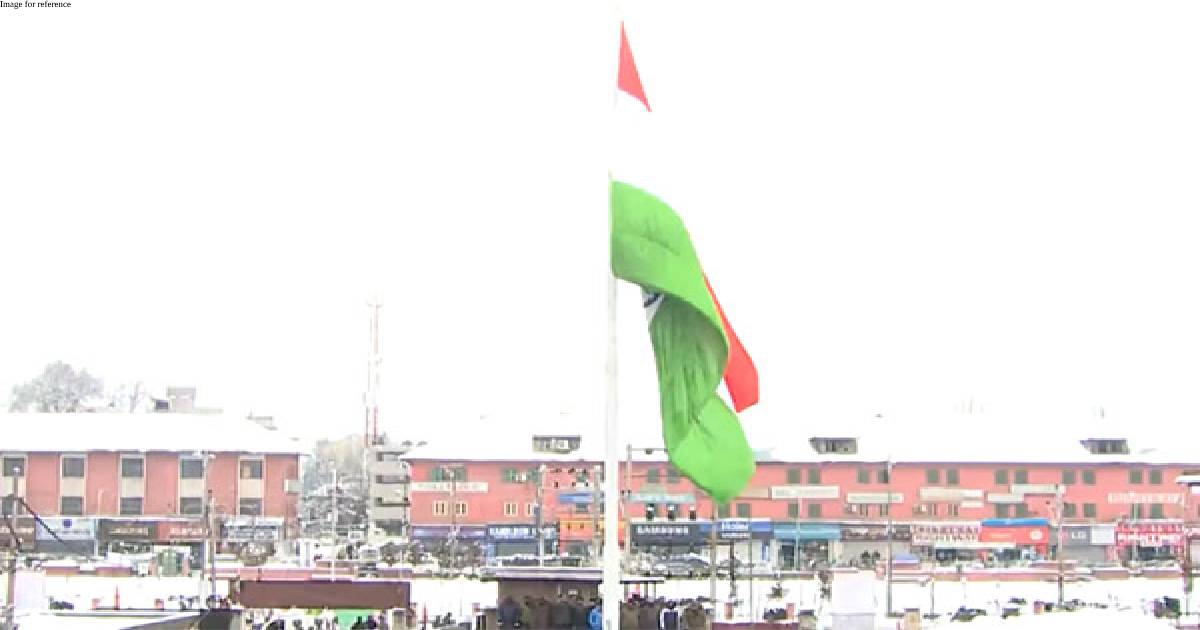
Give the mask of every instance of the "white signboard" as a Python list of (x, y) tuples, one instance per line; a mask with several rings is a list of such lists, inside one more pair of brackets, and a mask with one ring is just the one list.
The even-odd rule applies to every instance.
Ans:
[(1019, 504), (1024, 502), (1024, 498), (1023, 495), (1007, 493), (987, 493), (987, 502), (995, 504)]
[(840, 486), (830, 485), (811, 486), (805, 485), (788, 485), (784, 486), (771, 486), (769, 496), (773, 499), (799, 499), (806, 500), (837, 499), (840, 495)]
[(846, 503), (851, 504), (898, 504), (903, 503), (903, 493), (890, 493), (890, 502), (889, 499), (889, 493), (883, 492), (860, 492), (856, 493), (846, 493)]
[(1053, 484), (1012, 484), (1010, 488), (1010, 493), (1018, 495), (1055, 495), (1057, 491), (1057, 487)]
[(1090, 542), (1092, 545), (1107, 546), (1116, 545), (1116, 526), (1112, 524), (1101, 525), (1092, 525), (1091, 530)]
[(958, 501), (974, 499), (979, 500), (983, 498), (983, 490), (978, 489), (940, 487), (921, 487), (919, 491), (920, 500), (937, 502), (942, 501)]
[(968, 509), (976, 509), (983, 508), (985, 504), (981, 501), (975, 500), (967, 500), (961, 502), (960, 507)]
[(410, 484), (410, 492), (439, 492), (448, 493), (452, 492), (465, 493), (486, 493), (488, 490), (488, 482), (471, 482), (467, 481), (453, 482), (427, 482), (414, 482)]
[(1179, 493), (1140, 493), (1131, 491), (1123, 493), (1108, 493), (1108, 503), (1125, 505), (1130, 504), (1178, 504), (1182, 503), (1183, 494)]

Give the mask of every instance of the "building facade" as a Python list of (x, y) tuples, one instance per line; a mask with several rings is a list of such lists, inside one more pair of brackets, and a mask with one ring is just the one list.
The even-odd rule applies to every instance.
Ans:
[[(257, 423), (216, 415), (152, 413), (148, 414), (11, 414), (4, 422), (30, 422), (42, 430), (19, 432), (0, 445), (0, 511), (15, 515), (30, 550), (45, 554), (101, 555), (110, 548), (144, 549), (155, 546), (201, 547), (209, 532), (207, 517), (211, 517), (221, 552), (269, 555), (280, 544), (296, 536), (300, 451), (295, 445)], [(47, 525), (33, 527), (34, 513)]]
[[(665, 555), (708, 552), (715, 518), (720, 554), (784, 568), (823, 563), (872, 563), (891, 552), (951, 562), (978, 559), (1001, 561), (1048, 556), (1057, 546), (1061, 522), (1063, 556), (1089, 562), (1165, 557), (1177, 554), (1183, 543), (1185, 523), (1200, 520), (1200, 505), (1174, 479), (1200, 469), (1200, 464), (1130, 454), (1127, 440), (1067, 440), (1055, 454), (1039, 453), (1023, 462), (1021, 451), (955, 459), (952, 451), (939, 458), (888, 459), (866, 456), (856, 438), (813, 438), (791, 458), (764, 458), (740, 498), (718, 507), (665, 461), (634, 458), (621, 464), (622, 539), (628, 522), (630, 549)], [(518, 549), (488, 532), (531, 537), (536, 530), (539, 506), (554, 539), (546, 553), (587, 556), (600, 518), (595, 490), (597, 459), (548, 457), (452, 459), (415, 456), (411, 461), (411, 518), (415, 529), (444, 537), (456, 529), (474, 529), (491, 557), (530, 551), (528, 547)]]

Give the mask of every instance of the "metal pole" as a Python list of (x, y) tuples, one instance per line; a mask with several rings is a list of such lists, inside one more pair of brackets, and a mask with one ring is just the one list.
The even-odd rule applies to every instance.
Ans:
[(210, 573), (210, 595), (215, 605), (216, 593), (216, 575), (215, 571), (216, 541), (215, 512), (213, 505), (213, 492), (210, 487), (207, 492), (208, 500), (206, 503), (206, 520), (208, 524), (208, 537)]
[(796, 514), (795, 523), (793, 555), (793, 570), (798, 571), (799, 569), (800, 541), (800, 524), (802, 505), (802, 497), (796, 496)]
[(710, 597), (713, 607), (713, 621), (715, 622), (717, 615), (717, 575), (718, 571), (717, 552), (717, 532), (718, 510), (716, 499), (710, 498), (711, 502), (710, 552)]
[(1057, 533), (1056, 553), (1057, 567), (1057, 606), (1059, 610), (1064, 606), (1064, 571), (1063, 548), (1063, 507), (1065, 487), (1061, 484), (1056, 486), (1056, 506), (1055, 510)]
[(892, 492), (893, 465), (890, 454), (886, 463), (887, 515), (887, 553), (885, 573), (886, 577), (886, 615), (890, 616), (892, 612), (893, 600), (893, 547), (894, 537), (893, 533)]
[(450, 509), (451, 520), (450, 568), (453, 569), (457, 568), (457, 549), (458, 537), (457, 514), (457, 467), (449, 469), (451, 477), (451, 511)]
[(544, 566), (544, 542), (542, 529), (544, 520), (542, 512), (543, 510), (543, 492), (545, 464), (539, 465), (537, 484), (535, 491), (536, 502), (535, 519), (535, 533), (536, 537), (538, 566)]
[(9, 520), (10, 531), (14, 532), (12, 539), (12, 547), (7, 568), (6, 594), (4, 615), (5, 623), (4, 630), (11, 630), (15, 624), (15, 584), (19, 546), (19, 540), (15, 535), (16, 530), (14, 520), (17, 504), (17, 481), (20, 470), (16, 470), (12, 480), (12, 489), (9, 495), (8, 508), (5, 512), (5, 518)]
[(625, 527), (624, 538), (626, 566), (626, 570), (632, 570), (632, 538), (631, 534), (632, 526), (632, 511), (633, 507), (632, 496), (632, 485), (633, 480), (632, 467), (632, 460), (633, 448), (631, 444), (626, 444), (626, 451), (625, 482), (625, 495), (622, 500), (624, 508), (624, 515)]
[[(606, 330), (607, 336), (605, 375), (605, 453), (604, 462), (605, 484), (605, 542), (603, 556), (603, 576), (601, 588), (603, 627), (607, 630), (619, 630), (620, 603), (622, 598), (621, 569), (621, 557), (618, 546), (619, 491), (618, 482), (620, 472), (618, 465), (620, 436), (619, 432), (618, 411), (617, 292), (616, 278), (611, 272), (607, 274), (606, 300), (607, 314)], [(611, 261), (605, 260), (604, 264), (607, 268)]]

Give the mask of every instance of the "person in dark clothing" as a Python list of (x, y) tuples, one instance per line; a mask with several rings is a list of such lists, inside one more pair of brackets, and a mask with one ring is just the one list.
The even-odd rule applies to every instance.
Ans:
[(366, 626), (362, 618), (363, 617), (357, 617), (355, 622), (351, 625), (350, 630), (366, 630)]
[(572, 610), (570, 605), (561, 595), (550, 607), (550, 627), (559, 630), (570, 630), (572, 626), (573, 620)]
[(573, 630), (587, 630), (588, 625), (587, 620), (589, 608), (578, 595), (571, 599), (571, 612), (572, 622), (571, 626)]
[(373, 616), (368, 616), (365, 622), (365, 628), (368, 630), (377, 630), (379, 626), (377, 622)]
[(639, 630), (659, 630), (658, 625), (659, 620), (652, 602), (643, 600), (639, 605), (638, 614)]
[(520, 609), (512, 597), (506, 597), (497, 610), (497, 621), (499, 628), (506, 629), (510, 629), (517, 628), (520, 620)]
[(660, 614), (660, 622), (659, 624), (660, 630), (679, 630), (680, 626), (679, 622), (680, 616), (678, 612), (675, 608), (675, 602), (667, 602), (667, 604)]
[(620, 613), (620, 630), (639, 630), (638, 610), (635, 602), (627, 602), (621, 602)]

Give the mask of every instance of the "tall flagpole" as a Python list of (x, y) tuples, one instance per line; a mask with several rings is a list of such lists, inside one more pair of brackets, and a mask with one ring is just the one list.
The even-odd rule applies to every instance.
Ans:
[(619, 446), (619, 432), (617, 408), (617, 308), (617, 281), (610, 268), (608, 272), (607, 307), (607, 337), (608, 341), (606, 367), (606, 413), (604, 475), (604, 521), (603, 578), (601, 594), (603, 602), (602, 610), (604, 630), (619, 630), (620, 603), (623, 597), (621, 581), (621, 557), (618, 546), (619, 472), (618, 468)]

